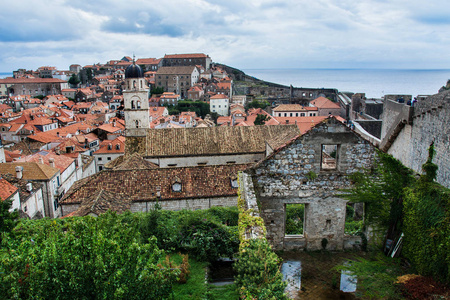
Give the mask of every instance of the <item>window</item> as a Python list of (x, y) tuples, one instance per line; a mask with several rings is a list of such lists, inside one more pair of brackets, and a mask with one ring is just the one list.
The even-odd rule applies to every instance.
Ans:
[(334, 144), (336, 145), (322, 145), (321, 158), (321, 169), (324, 170), (335, 170), (337, 169), (337, 165), (338, 155), (339, 145)]
[(111, 159), (111, 157), (107, 157), (107, 160), (110, 161)]
[(305, 229), (305, 216), (306, 218), (305, 209), (305, 203), (297, 203), (293, 204), (285, 204), (285, 236), (294, 235), (304, 235)]
[(102, 157), (98, 157), (98, 161), (102, 161)]
[(99, 166), (99, 170), (100, 172), (103, 168), (103, 166)]
[(120, 150), (120, 144), (116, 144), (115, 148), (117, 149), (115, 150)]
[(112, 150), (112, 145), (110, 144), (109, 143), (107, 149), (110, 150)]
[(232, 188), (237, 188), (239, 187), (238, 182), (237, 176), (234, 173), (231, 177), (230, 175), (230, 183)]
[(182, 186), (181, 181), (178, 177), (174, 177), (176, 178), (173, 178), (172, 183), (172, 191), (177, 192), (181, 192), (182, 190)]

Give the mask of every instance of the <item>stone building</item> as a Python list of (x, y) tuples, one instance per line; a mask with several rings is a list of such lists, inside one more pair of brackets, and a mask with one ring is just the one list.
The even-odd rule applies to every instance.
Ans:
[[(276, 250), (292, 250), (297, 249), (318, 250), (322, 249), (322, 240), (326, 239), (328, 243), (327, 249), (334, 250), (341, 250), (352, 247), (360, 238), (344, 235), (347, 201), (339, 197), (340, 190), (351, 185), (348, 175), (372, 167), (375, 151), (373, 146), (352, 131), (334, 117), (329, 117), (305, 134), (294, 139), (285, 145), (277, 149), (269, 156), (255, 165), (244, 171), (240, 178), (242, 192), (240, 197), (256, 197), (259, 201), (259, 208), (267, 229), (267, 238)], [(286, 234), (285, 227), (286, 207), (293, 204), (304, 204), (303, 234), (294, 235)]]
[(5, 95), (13, 96), (22, 95), (27, 95), (34, 96), (41, 95), (45, 96), (50, 95), (57, 95), (61, 94), (62, 89), (68, 89), (68, 82), (60, 79), (52, 78), (6, 78), (4, 79), (0, 79), (0, 96)]
[(63, 216), (83, 215), (92, 214), (96, 215), (105, 212), (109, 209), (120, 212), (126, 210), (134, 212), (148, 212), (157, 202), (163, 209), (174, 210), (189, 209), (193, 210), (209, 208), (213, 206), (232, 206), (237, 204), (237, 174), (248, 166), (247, 164), (197, 167), (179, 168), (162, 168), (141, 158), (138, 154), (134, 154), (124, 161), (111, 169), (106, 169), (92, 176), (77, 182), (65, 195), (61, 202)]
[(127, 137), (125, 143), (125, 156), (138, 153), (145, 159), (162, 167), (179, 167), (254, 163), (264, 158), (271, 150), (276, 148), (299, 135), (300, 131), (296, 125), (276, 126), (240, 126), (230, 127), (226, 126), (197, 128), (172, 128), (153, 130), (155, 129), (146, 130), (145, 136), (130, 136), (127, 128)]
[(190, 54), (166, 54), (163, 59), (162, 65), (166, 67), (171, 66), (194, 66), (198, 65), (202, 66), (205, 70), (209, 70), (212, 64), (212, 60), (209, 56), (202, 53), (192, 53)]
[(163, 67), (159, 68), (155, 75), (155, 86), (164, 88), (164, 91), (168, 92), (172, 92), (179, 95), (183, 98), (187, 97), (188, 91), (192, 86), (198, 82), (199, 76), (199, 72), (196, 66), (173, 66), (171, 67)]

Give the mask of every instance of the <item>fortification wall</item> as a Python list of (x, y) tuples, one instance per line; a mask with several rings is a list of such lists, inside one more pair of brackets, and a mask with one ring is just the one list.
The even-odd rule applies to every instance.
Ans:
[[(412, 169), (418, 173), (422, 173), (421, 167), (426, 162), (428, 155), (428, 148), (433, 141), (436, 153), (433, 163), (438, 164), (437, 182), (445, 186), (450, 188), (450, 157), (449, 153), (450, 145), (450, 91), (444, 91), (444, 92), (431, 96), (426, 99), (415, 103), (412, 126), (406, 125), (399, 134), (387, 152), (398, 159), (406, 166)], [(389, 115), (385, 115), (383, 119), (387, 123), (395, 118)], [(397, 112), (393, 110), (394, 115)]]

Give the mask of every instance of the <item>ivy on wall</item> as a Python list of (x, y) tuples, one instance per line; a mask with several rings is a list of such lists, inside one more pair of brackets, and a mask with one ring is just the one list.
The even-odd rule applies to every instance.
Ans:
[[(238, 199), (239, 219), (238, 226), (240, 243), (238, 259), (234, 265), (237, 274), (235, 278), (242, 299), (288, 299), (284, 292), (286, 284), (280, 271), (281, 260), (273, 251), (266, 238), (266, 230), (263, 219), (250, 209), (246, 209), (245, 201), (238, 191)], [(247, 239), (247, 233), (253, 229), (259, 231), (260, 237)]]
[(437, 172), (437, 166), (432, 161), (434, 154), (434, 148), (432, 143), (429, 150), (429, 157), (427, 161), (423, 166), (424, 173), (415, 184), (406, 189), (406, 197), (404, 203), (404, 235), (405, 233), (403, 253), (413, 264), (419, 273), (425, 275), (431, 275), (437, 279), (444, 282), (450, 282), (450, 190), (434, 182)]

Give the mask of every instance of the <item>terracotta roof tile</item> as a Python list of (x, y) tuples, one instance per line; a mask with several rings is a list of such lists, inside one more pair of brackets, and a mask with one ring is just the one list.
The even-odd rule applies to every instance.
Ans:
[(34, 162), (15, 162), (11, 163), (0, 163), (0, 174), (11, 174), (16, 175), (16, 171), (15, 169), (17, 165), (23, 167), (23, 179), (32, 180), (46, 180), (50, 179), (59, 172), (59, 170), (47, 165)]
[[(160, 200), (171, 200), (195, 198), (205, 198), (227, 196), (237, 196), (237, 190), (231, 186), (231, 177), (249, 166), (245, 164), (243, 165), (229, 165), (197, 167), (155, 169), (123, 170), (105, 170), (84, 179), (80, 182), (73, 185), (63, 198), (61, 203), (83, 203), (100, 190), (103, 190), (113, 194), (119, 199), (123, 201), (148, 201), (157, 200), (158, 191), (160, 191)], [(180, 181), (182, 188), (180, 192), (173, 191), (172, 186), (174, 180)]]
[[(262, 126), (240, 127), (215, 127), (197, 128), (169, 129), (147, 130), (147, 145), (146, 153), (142, 153), (144, 157), (159, 157), (184, 156), (234, 154), (243, 153), (256, 153), (265, 152), (265, 141), (271, 139), (276, 136), (288, 136), (292, 138), (300, 134), (296, 125), (289, 125), (285, 126)], [(130, 139), (127, 139), (126, 144), (134, 142)]]
[(167, 54), (163, 57), (166, 58), (204, 58), (208, 57), (208, 56), (202, 53), (192, 53), (188, 54)]
[(12, 195), (18, 191), (18, 188), (13, 185), (3, 178), (0, 177), (0, 200), (4, 201), (5, 200), (12, 196)]
[(336, 103), (333, 102), (327, 98), (323, 97), (319, 97), (310, 102), (310, 103), (316, 107), (322, 109), (339, 109), (340, 107), (340, 105)]

